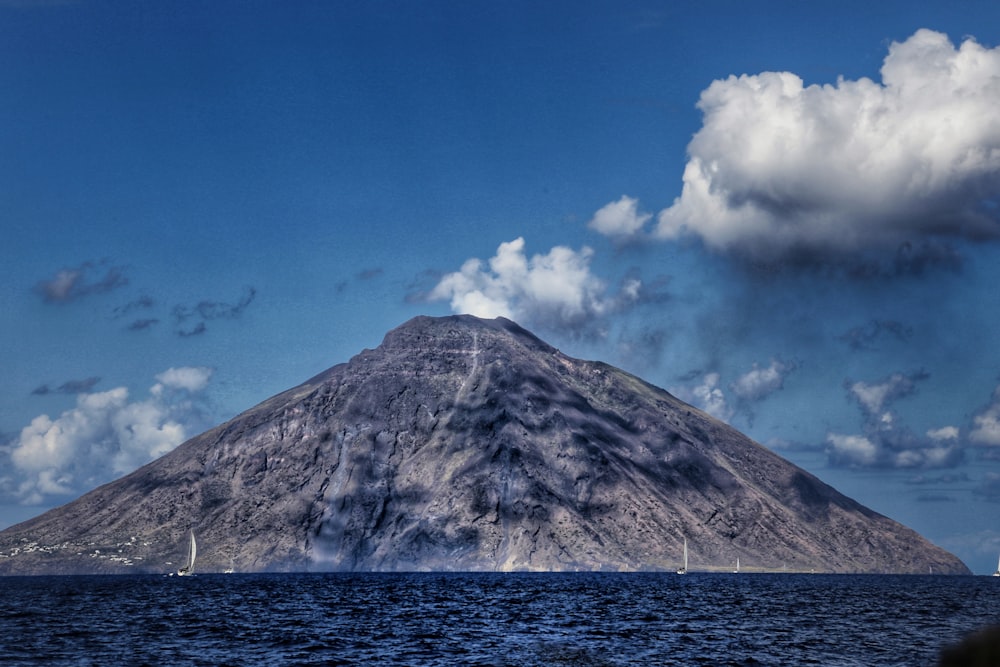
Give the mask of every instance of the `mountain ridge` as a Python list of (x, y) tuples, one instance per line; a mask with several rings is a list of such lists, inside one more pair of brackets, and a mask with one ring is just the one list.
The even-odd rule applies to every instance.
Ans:
[(0, 573), (165, 571), (179, 559), (188, 530), (198, 533), (204, 570), (221, 570), (232, 562), (238, 570), (669, 570), (677, 567), (684, 538), (690, 542), (692, 569), (725, 569), (739, 557), (744, 569), (852, 572), (969, 572), (962, 562), (901, 525), (857, 503), (728, 426), (641, 379), (607, 364), (571, 358), (511, 321), (463, 316), (417, 317), (387, 333), (381, 345), (357, 355), (191, 439), (159, 459), (64, 506), (0, 532)]

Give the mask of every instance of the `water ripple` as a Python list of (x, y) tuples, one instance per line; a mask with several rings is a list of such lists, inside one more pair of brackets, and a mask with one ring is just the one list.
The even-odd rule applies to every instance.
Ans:
[(828, 667), (932, 665), (940, 648), (987, 624), (1000, 624), (1000, 582), (986, 577), (879, 577), (875, 576), (602, 574), (208, 575), (182, 579), (155, 576), (0, 578), (0, 654), (4, 665), (346, 665), (350, 664), (523, 666), (592, 665), (701, 665), (724, 666), (821, 665)]

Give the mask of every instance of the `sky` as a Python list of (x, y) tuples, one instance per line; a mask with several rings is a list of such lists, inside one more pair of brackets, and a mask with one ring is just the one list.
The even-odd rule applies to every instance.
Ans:
[(0, 0), (0, 528), (37, 515), (168, 452), (182, 441), (380, 342), (386, 331), (417, 315), (507, 316), (572, 356), (610, 362), (715, 415), (860, 502), (913, 528), (984, 574), (993, 572), (1000, 547), (1000, 153), (1000, 5), (992, 1), (778, 2), (369, 2)]

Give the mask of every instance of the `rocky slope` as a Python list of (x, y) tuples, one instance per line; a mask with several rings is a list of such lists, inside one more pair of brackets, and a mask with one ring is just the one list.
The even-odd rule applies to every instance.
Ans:
[(684, 537), (689, 543), (692, 569), (730, 569), (738, 556), (744, 568), (860, 572), (969, 572), (960, 561), (905, 527), (862, 506), (724, 424), (631, 375), (605, 364), (569, 358), (510, 321), (459, 317), (417, 318), (390, 332), (379, 345), (189, 441), (162, 458), (75, 501), (0, 533), (0, 573), (170, 571), (183, 558), (189, 529), (199, 537), (199, 571), (320, 570), (486, 570), (673, 569), (679, 565)]

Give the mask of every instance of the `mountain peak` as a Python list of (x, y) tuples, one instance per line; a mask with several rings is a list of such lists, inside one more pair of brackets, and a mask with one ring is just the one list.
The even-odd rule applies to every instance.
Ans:
[(464, 314), (441, 317), (417, 316), (387, 333), (380, 348), (395, 348), (402, 347), (410, 350), (418, 348), (421, 340), (430, 340), (439, 345), (450, 339), (456, 343), (465, 342), (470, 336), (475, 337), (481, 334), (487, 336), (497, 336), (515, 341), (529, 349), (542, 353), (553, 353), (557, 350), (514, 322), (504, 317), (489, 319)]
[(963, 563), (910, 530), (854, 502), (738, 432), (658, 388), (609, 365), (570, 358), (511, 321), (464, 316), (415, 318), (390, 331), (381, 344), (189, 441), (162, 458), (67, 505), (0, 533), (0, 573), (163, 570), (183, 552), (189, 529), (199, 535), (201, 568), (220, 570), (232, 563), (240, 570), (465, 570), (676, 569), (685, 539), (690, 545), (692, 569), (729, 569), (739, 556), (743, 569), (855, 572), (968, 572)]

